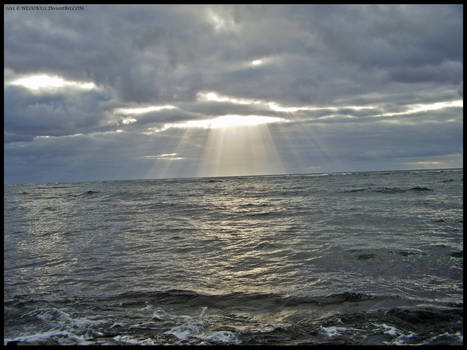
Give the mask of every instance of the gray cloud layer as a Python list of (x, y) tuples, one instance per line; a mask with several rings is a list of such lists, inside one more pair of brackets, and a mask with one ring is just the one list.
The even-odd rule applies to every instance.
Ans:
[[(169, 123), (206, 119), (228, 114), (273, 116), (288, 119), (289, 123), (268, 125), (268, 130), (287, 171), (293, 172), (345, 170), (363, 170), (417, 167), (417, 161), (435, 166), (461, 166), (462, 106), (449, 107), (423, 112), (382, 117), (377, 115), (407, 111), (414, 104), (431, 104), (462, 99), (462, 29), (462, 5), (120, 5), (86, 5), (83, 11), (5, 11), (4, 27), (5, 115), (5, 182), (74, 181), (113, 178), (139, 178), (161, 175), (153, 169), (167, 168), (168, 160), (143, 157), (177, 151), (182, 160), (174, 161), (166, 176), (194, 176), (210, 130), (167, 129), (162, 132), (153, 132)], [(29, 74), (58, 75), (69, 81), (92, 81), (99, 89), (85, 90), (66, 88), (51, 91), (33, 91), (7, 82)], [(231, 98), (255, 100), (262, 103), (244, 104), (198, 100), (199, 93), (212, 91)], [(141, 114), (116, 114), (115, 109), (150, 105), (172, 105), (177, 108)], [(299, 110), (292, 113), (270, 109), (267, 101), (288, 107), (313, 106), (327, 108), (319, 110)], [(260, 59), (262, 64), (252, 65), (251, 61)], [(353, 109), (348, 106), (369, 107), (365, 109)]]

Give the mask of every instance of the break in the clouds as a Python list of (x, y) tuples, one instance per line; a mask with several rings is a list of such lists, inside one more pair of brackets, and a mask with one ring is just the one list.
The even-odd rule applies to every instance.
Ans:
[(289, 173), (462, 167), (463, 56), (463, 5), (84, 5), (83, 10), (9, 9), (7, 4), (4, 8), (4, 170), (6, 183), (16, 183)]

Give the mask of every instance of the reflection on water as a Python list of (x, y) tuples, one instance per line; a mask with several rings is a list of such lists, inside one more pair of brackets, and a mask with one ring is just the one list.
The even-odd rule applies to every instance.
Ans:
[[(270, 344), (305, 341), (325, 342), (338, 339), (338, 333), (349, 343), (366, 339), (349, 328), (379, 333), (376, 343), (396, 341), (400, 335), (388, 338), (370, 324), (390, 324), (408, 334), (417, 332), (388, 311), (403, 307), (430, 307), (428, 313), (438, 325), (446, 320), (437, 308), (462, 308), (463, 284), (462, 171), (455, 173), (394, 172), (384, 176), (378, 173), (366, 173), (313, 176), (279, 176), (81, 183), (64, 185), (5, 186), (4, 295), (9, 304), (5, 308), (8, 334), (12, 337), (22, 335), (25, 327), (45, 327), (40, 318), (61, 315), (76, 320), (91, 315), (105, 324), (97, 331), (80, 325), (83, 335), (104, 332), (118, 336), (148, 336), (148, 332), (178, 339), (195, 335), (205, 340), (224, 331), (236, 341)], [(410, 340), (414, 345), (436, 336), (431, 329), (418, 340)], [(447, 322), (443, 332), (457, 334), (458, 325)], [(157, 320), (151, 317), (158, 308), (165, 310)], [(240, 329), (253, 332), (237, 338)], [(203, 321), (197, 317), (205, 306)], [(450, 317), (458, 323), (459, 318), (455, 312)], [(344, 325), (349, 329), (340, 333), (338, 328)], [(21, 318), (26, 312), (34, 316)], [(45, 332), (56, 330), (39, 328)]]

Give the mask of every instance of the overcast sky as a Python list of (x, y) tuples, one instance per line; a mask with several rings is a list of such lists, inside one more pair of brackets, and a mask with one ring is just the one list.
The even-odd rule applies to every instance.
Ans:
[(440, 168), (462, 167), (463, 98), (462, 59), (463, 5), (202, 5), (82, 5), (84, 9), (23, 9), (7, 4), (4, 8), (4, 163), (5, 183), (33, 183), (205, 176)]

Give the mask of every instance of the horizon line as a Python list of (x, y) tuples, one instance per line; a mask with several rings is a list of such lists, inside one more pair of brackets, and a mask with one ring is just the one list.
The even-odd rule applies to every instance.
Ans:
[(83, 183), (87, 182), (92, 183), (98, 182), (137, 181), (156, 181), (160, 180), (164, 181), (169, 180), (184, 180), (203, 179), (224, 178), (255, 177), (289, 176), (312, 175), (328, 174), (326, 175), (345, 173), (352, 174), (356, 173), (375, 172), (382, 172), (413, 171), (431, 171), (454, 170), (463, 170), (463, 167), (457, 167), (455, 168), (435, 168), (397, 169), (371, 170), (363, 170), (351, 171), (353, 170), (339, 171), (310, 172), (302, 173), (286, 173), (264, 174), (235, 175), (201, 176), (179, 176), (160, 178), (148, 178), (126, 179), (92, 180), (87, 180), (65, 181), (60, 182), (56, 181), (31, 183), (4, 183), (4, 186), (25, 185), (39, 185), (62, 184), (68, 184)]

